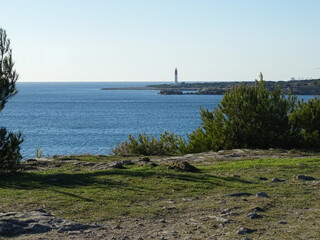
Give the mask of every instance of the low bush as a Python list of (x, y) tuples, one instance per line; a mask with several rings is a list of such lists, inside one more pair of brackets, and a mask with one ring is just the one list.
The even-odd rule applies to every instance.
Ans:
[(180, 136), (178, 136), (173, 133), (169, 133), (165, 131), (164, 133), (160, 134), (160, 138), (158, 140), (154, 135), (148, 136), (145, 134), (139, 134), (136, 140), (132, 135), (129, 135), (129, 139), (121, 144), (117, 144), (115, 148), (111, 151), (116, 155), (177, 155), (183, 153), (186, 146), (186, 141)]

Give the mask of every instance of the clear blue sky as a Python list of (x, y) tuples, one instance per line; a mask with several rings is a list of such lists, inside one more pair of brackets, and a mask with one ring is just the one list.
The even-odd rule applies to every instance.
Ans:
[(16, 67), (21, 76), (20, 81), (165, 81), (172, 80), (175, 67), (179, 70), (180, 81), (205, 81), (254, 80), (262, 70), (267, 80), (288, 80), (292, 77), (320, 77), (320, 51), (320, 0), (314, 0), (50, 0), (0, 0), (1, 11), (0, 18), (0, 27), (6, 29), (11, 40)]

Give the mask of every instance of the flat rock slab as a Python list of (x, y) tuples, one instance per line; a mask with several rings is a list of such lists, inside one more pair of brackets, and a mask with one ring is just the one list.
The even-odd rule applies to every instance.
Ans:
[(101, 227), (98, 225), (89, 225), (81, 224), (59, 218), (56, 217), (51, 214), (44, 211), (32, 211), (28, 212), (18, 212), (0, 213), (0, 237), (7, 237), (18, 236), (24, 234), (30, 234), (45, 233), (53, 230), (57, 230), (58, 232), (73, 231), (85, 230), (89, 228), (94, 228)]

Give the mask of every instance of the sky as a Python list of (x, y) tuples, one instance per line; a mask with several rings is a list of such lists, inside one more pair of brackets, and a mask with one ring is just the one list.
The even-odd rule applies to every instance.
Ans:
[(16, 70), (20, 75), (20, 81), (93, 81), (173, 81), (174, 69), (178, 68), (180, 81), (236, 81), (255, 80), (261, 71), (267, 80), (288, 80), (292, 77), (299, 78), (320, 78), (320, 58), (320, 0), (314, 0), (106, 0), (0, 0), (1, 11), (0, 18), (0, 27), (6, 30), (11, 41)]

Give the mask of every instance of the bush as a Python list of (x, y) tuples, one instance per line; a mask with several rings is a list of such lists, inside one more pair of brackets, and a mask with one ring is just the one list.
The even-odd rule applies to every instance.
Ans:
[(293, 111), (296, 101), (296, 97), (282, 95), (280, 88), (276, 86), (273, 91), (269, 91), (265, 86), (266, 85), (262, 74), (260, 74), (260, 81), (256, 81), (255, 86), (247, 86), (243, 84), (239, 86), (234, 86), (230, 92), (226, 92), (218, 107), (212, 111), (201, 109), (202, 124), (200, 128), (190, 134), (189, 139), (188, 152), (198, 152), (210, 150), (214, 150), (238, 148), (253, 148), (288, 147), (292, 144), (290, 140), (290, 127), (288, 119), (289, 114)]
[(20, 153), (20, 145), (23, 141), (21, 137), (21, 133), (16, 134), (9, 132), (9, 134), (5, 128), (0, 128), (0, 150), (1, 148), (0, 155), (0, 171), (3, 172), (12, 172), (16, 171), (19, 165), (20, 161), (22, 157)]
[(121, 144), (117, 144), (115, 148), (111, 151), (116, 155), (177, 155), (182, 153), (186, 147), (186, 142), (183, 138), (172, 133), (165, 132), (161, 134), (159, 139), (155, 138), (154, 135), (148, 136), (144, 133), (145, 134), (139, 134), (137, 140), (131, 135), (129, 135), (129, 139)]
[(320, 146), (320, 100), (317, 96), (316, 98), (310, 99), (306, 102), (302, 100), (298, 102), (294, 111), (290, 114), (289, 118), (290, 124), (292, 127), (292, 132), (295, 139), (296, 145), (297, 147), (310, 148), (319, 148)]

